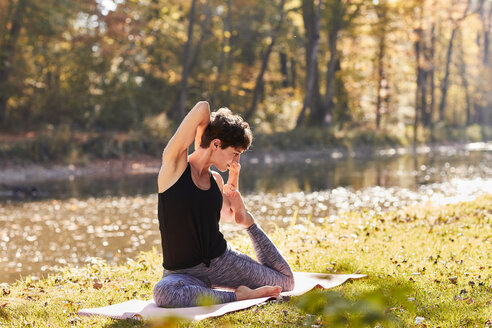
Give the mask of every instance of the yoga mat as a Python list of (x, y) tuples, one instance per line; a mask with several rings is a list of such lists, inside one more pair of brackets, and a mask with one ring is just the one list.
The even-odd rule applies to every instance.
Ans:
[[(227, 313), (244, 309), (263, 303), (274, 298), (270, 297), (260, 298), (207, 306), (180, 308), (161, 308), (156, 305), (153, 300), (144, 301), (142, 300), (132, 300), (125, 302), (104, 307), (83, 309), (77, 312), (80, 315), (88, 316), (97, 315), (109, 317), (115, 319), (155, 319), (172, 316), (196, 321), (211, 317), (215, 317), (223, 315)], [(315, 288), (332, 288), (342, 284), (350, 279), (357, 279), (367, 276), (359, 274), (330, 274), (294, 272), (295, 286), (294, 290), (287, 292), (282, 292), (280, 296), (296, 296), (301, 295)]]

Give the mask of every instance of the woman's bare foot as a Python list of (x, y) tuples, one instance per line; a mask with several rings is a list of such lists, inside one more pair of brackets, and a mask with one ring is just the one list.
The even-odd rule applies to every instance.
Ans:
[(235, 215), (235, 220), (237, 224), (242, 226), (248, 228), (256, 222), (253, 217), (247, 210), (243, 202), (240, 192), (236, 190), (231, 190), (233, 191), (228, 192), (229, 194), (228, 198), (231, 203), (231, 206), (234, 211)]
[(263, 286), (256, 289), (251, 289), (245, 286), (239, 286), (235, 291), (237, 301), (265, 297), (273, 297), (278, 298), (282, 289), (280, 286)]
[(223, 193), (228, 197), (230, 197), (234, 191), (238, 190), (239, 176), (241, 165), (237, 162), (233, 162), (229, 167), (229, 175), (227, 183), (224, 185), (223, 189)]
[(237, 190), (239, 189), (238, 187), (239, 181), (239, 177), (241, 166), (238, 162), (233, 162), (229, 167), (229, 175), (227, 185), (231, 185), (233, 187)]

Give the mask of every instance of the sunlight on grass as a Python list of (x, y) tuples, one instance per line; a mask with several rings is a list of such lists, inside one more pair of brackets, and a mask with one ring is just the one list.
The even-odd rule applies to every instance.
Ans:
[[(102, 260), (94, 259), (87, 265), (81, 268), (66, 266), (59, 273), (40, 279), (28, 277), (14, 283), (0, 285), (0, 325), (19, 327), (56, 327), (74, 325), (81, 327), (111, 327), (144, 326), (173, 327), (177, 325), (198, 327), (225, 326), (248, 326), (259, 327), (272, 326), (293, 327), (314, 325), (332, 327), (349, 323), (351, 327), (382, 324), (409, 327), (486, 327), (491, 325), (492, 262), (491, 240), (492, 234), (492, 195), (488, 194), (472, 202), (443, 205), (424, 204), (382, 214), (367, 211), (341, 214), (321, 225), (314, 225), (301, 215), (297, 216), (295, 225), (273, 231), (271, 237), (292, 266), (294, 271), (310, 271), (334, 273), (359, 273), (368, 274), (367, 278), (347, 283), (331, 290), (311, 293), (285, 302), (276, 301), (220, 317), (195, 323), (179, 322), (174, 319), (153, 323), (142, 321), (119, 321), (98, 317), (79, 317), (76, 312), (81, 308), (105, 306), (133, 299), (152, 299), (152, 288), (161, 277), (161, 255), (155, 250), (143, 253), (135, 259), (113, 266)], [(253, 256), (253, 250), (245, 234), (239, 232), (231, 243), (241, 251)]]

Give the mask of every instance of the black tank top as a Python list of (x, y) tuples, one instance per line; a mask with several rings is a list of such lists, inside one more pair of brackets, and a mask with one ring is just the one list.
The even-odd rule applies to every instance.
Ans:
[(168, 270), (177, 270), (192, 267), (203, 262), (208, 266), (211, 260), (223, 254), (226, 249), (226, 242), (222, 234), (219, 230), (220, 213), (223, 201), (221, 192), (210, 171), (211, 186), (209, 190), (199, 189), (192, 180), (190, 163), (187, 168), (175, 184), (165, 191), (158, 194), (158, 215), (163, 253), (163, 267)]

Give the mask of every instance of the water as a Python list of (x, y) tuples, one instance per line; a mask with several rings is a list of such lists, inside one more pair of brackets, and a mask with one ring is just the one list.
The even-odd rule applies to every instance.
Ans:
[[(407, 154), (368, 158), (329, 156), (317, 153), (280, 161), (266, 157), (258, 159), (253, 152), (244, 158), (240, 184), (246, 204), (262, 226), (268, 230), (272, 223), (279, 226), (288, 225), (294, 216), (301, 222), (308, 219), (315, 223), (335, 219), (338, 212), (368, 208), (375, 211), (382, 211), (426, 201), (441, 203), (472, 199), (482, 193), (492, 193), (492, 151), (489, 147), (478, 151), (468, 148), (457, 151), (451, 148), (436, 153), (426, 152), (415, 157)], [(0, 204), (0, 282), (12, 282), (24, 275), (42, 276), (66, 265), (83, 265), (93, 257), (103, 258), (114, 264), (154, 247), (160, 250), (160, 239), (156, 214), (156, 171), (151, 174), (134, 175), (117, 178), (79, 178), (56, 181), (37, 182), (35, 186), (39, 192), (39, 198), (34, 201), (21, 201), (12, 199), (12, 195), (4, 191)], [(225, 224), (222, 228), (227, 238), (238, 229), (232, 224)]]

